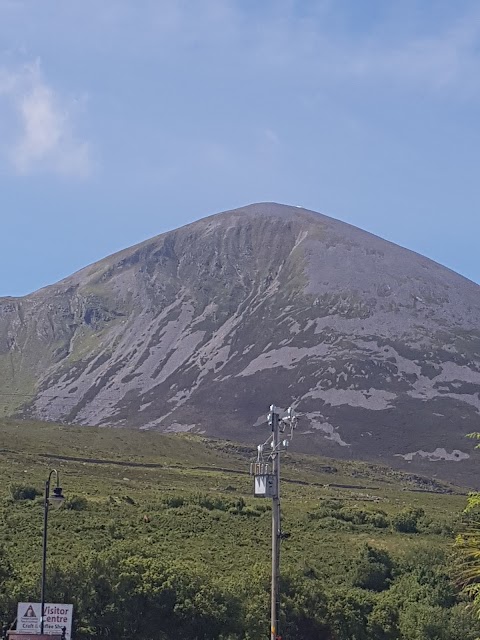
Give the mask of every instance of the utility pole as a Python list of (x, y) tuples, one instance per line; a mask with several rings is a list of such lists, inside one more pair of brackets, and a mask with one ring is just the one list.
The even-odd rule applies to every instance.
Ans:
[[(268, 423), (271, 428), (271, 434), (265, 443), (257, 447), (258, 454), (256, 462), (251, 464), (251, 473), (254, 477), (254, 496), (259, 497), (271, 497), (272, 501), (271, 584), (270, 640), (279, 640), (278, 628), (279, 624), (280, 594), (279, 587), (280, 565), (280, 543), (285, 534), (282, 534), (281, 525), (280, 494), (280, 453), (288, 448), (297, 420), (290, 406), (286, 412), (271, 404), (268, 416)], [(280, 441), (280, 433), (284, 433), (286, 426), (290, 426), (290, 431), (286, 438)], [(270, 443), (270, 452), (266, 453), (265, 450)], [(279, 417), (282, 412), (283, 417)]]
[(274, 485), (277, 489), (272, 497), (272, 563), (271, 586), (271, 640), (276, 640), (277, 636), (279, 613), (279, 579), (280, 557), (280, 457), (278, 449), (279, 433), (279, 416), (275, 408), (272, 404), (270, 408), (269, 420), (272, 430), (272, 471), (274, 478)]

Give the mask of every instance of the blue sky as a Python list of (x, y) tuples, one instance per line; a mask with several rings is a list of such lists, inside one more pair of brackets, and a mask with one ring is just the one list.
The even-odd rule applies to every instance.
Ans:
[(457, 0), (79, 0), (0, 0), (0, 218), (1, 222), (0, 295), (25, 295), (117, 250), (212, 213), (253, 202), (266, 200), (305, 206), (356, 225), (426, 255), (480, 283), (480, 176), (480, 6), (477, 1)]

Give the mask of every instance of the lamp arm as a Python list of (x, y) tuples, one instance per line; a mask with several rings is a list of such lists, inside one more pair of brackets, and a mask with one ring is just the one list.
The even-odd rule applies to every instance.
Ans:
[(56, 479), (56, 485), (58, 488), (59, 484), (59, 475), (57, 470), (56, 469), (52, 469), (49, 474), (48, 479), (48, 481), (49, 485), (52, 477), (52, 475), (56, 474), (55, 475)]

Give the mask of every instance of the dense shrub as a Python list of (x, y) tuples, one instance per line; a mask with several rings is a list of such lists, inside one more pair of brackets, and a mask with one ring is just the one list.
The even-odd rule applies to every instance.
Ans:
[(353, 586), (375, 591), (382, 591), (389, 586), (392, 578), (393, 562), (389, 555), (386, 551), (372, 547), (367, 544), (362, 549), (354, 568), (353, 579)]
[[(76, 640), (89, 640), (106, 637), (125, 640), (137, 637), (148, 640), (257, 640), (268, 635), (269, 597), (268, 562), (248, 567), (244, 575), (221, 581), (217, 574), (179, 559), (173, 563), (160, 558), (154, 549), (142, 549), (129, 541), (110, 539), (107, 550), (87, 553), (63, 567), (50, 562), (48, 573), (49, 596), (56, 602), (73, 602), (75, 611), (74, 632)], [(479, 622), (456, 598), (446, 572), (445, 557), (427, 548), (417, 550), (395, 562), (385, 550), (366, 545), (360, 549), (351, 573), (338, 585), (327, 584), (321, 568), (307, 566), (297, 574), (285, 571), (280, 580), (281, 605), (280, 632), (283, 640), (475, 640), (480, 634)], [(38, 582), (38, 564), (25, 568), (7, 583), (10, 572), (8, 551), (0, 551), (0, 623), (8, 624), (14, 619), (16, 603), (34, 593)], [(187, 509), (196, 508), (200, 514), (202, 507), (191, 505)], [(8, 568), (2, 576), (1, 567)]]
[(82, 511), (87, 509), (88, 505), (88, 500), (83, 496), (78, 496), (74, 495), (66, 498), (63, 505), (64, 509), (75, 511)]
[[(363, 509), (357, 506), (345, 505), (340, 500), (327, 500), (322, 503), (319, 509), (313, 512), (309, 512), (307, 517), (311, 520), (328, 520), (331, 522), (332, 518), (357, 525), (370, 525), (376, 528), (384, 528), (388, 527), (389, 523), (386, 513), (380, 510), (371, 510)], [(327, 528), (324, 521), (321, 528)], [(339, 528), (335, 526), (332, 528)]]
[(163, 499), (164, 504), (169, 508), (178, 508), (184, 506), (185, 502), (185, 501), (184, 497), (180, 496), (168, 496)]
[(43, 495), (35, 487), (26, 485), (12, 484), (9, 489), (12, 499), (16, 501), (21, 500), (34, 500), (38, 496)]
[(424, 510), (420, 508), (406, 507), (392, 517), (392, 525), (396, 531), (404, 533), (417, 533), (419, 520), (425, 516)]
[(387, 528), (389, 525), (389, 521), (385, 513), (379, 511), (377, 512), (369, 513), (369, 517), (367, 521), (375, 527), (378, 528)]

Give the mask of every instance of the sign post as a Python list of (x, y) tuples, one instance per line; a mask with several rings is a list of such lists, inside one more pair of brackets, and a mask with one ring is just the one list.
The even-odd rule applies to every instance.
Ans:
[[(73, 612), (73, 605), (69, 604), (57, 604), (45, 603), (44, 608), (44, 634), (49, 635), (62, 636), (65, 628), (64, 640), (71, 640), (71, 635)], [(18, 603), (17, 612), (17, 634), (32, 634), (39, 635), (41, 626), (41, 615), (42, 603)]]

